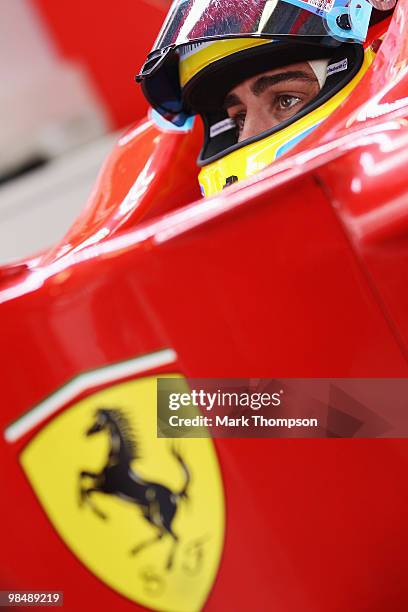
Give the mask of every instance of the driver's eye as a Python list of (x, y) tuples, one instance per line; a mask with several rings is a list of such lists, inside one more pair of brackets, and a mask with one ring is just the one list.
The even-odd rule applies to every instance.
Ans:
[(283, 110), (291, 109), (293, 107), (301, 101), (301, 99), (297, 96), (288, 94), (284, 94), (277, 97), (278, 106)]

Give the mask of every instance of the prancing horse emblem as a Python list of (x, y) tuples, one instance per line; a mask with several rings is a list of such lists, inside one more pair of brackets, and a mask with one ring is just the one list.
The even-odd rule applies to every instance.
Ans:
[[(94, 493), (102, 493), (118, 497), (123, 500), (134, 504), (140, 508), (143, 516), (157, 531), (154, 537), (138, 544), (130, 550), (130, 554), (135, 555), (145, 548), (162, 539), (166, 534), (172, 536), (173, 544), (167, 560), (166, 568), (170, 570), (173, 564), (175, 551), (179, 538), (173, 531), (172, 524), (178, 509), (179, 502), (188, 497), (187, 493), (191, 478), (190, 472), (181, 455), (172, 447), (172, 452), (184, 472), (185, 480), (183, 488), (178, 492), (174, 492), (162, 484), (144, 480), (132, 467), (132, 462), (140, 458), (136, 439), (129, 422), (125, 415), (118, 409), (101, 408), (96, 411), (95, 420), (92, 426), (87, 430), (86, 435), (90, 436), (102, 431), (108, 432), (110, 439), (110, 450), (106, 464), (100, 472), (96, 473), (84, 470), (79, 473), (79, 501), (80, 505), (87, 503), (98, 516), (106, 521), (108, 517), (96, 506), (92, 497)], [(83, 483), (83, 478), (89, 478), (93, 480), (92, 486), (86, 487)]]

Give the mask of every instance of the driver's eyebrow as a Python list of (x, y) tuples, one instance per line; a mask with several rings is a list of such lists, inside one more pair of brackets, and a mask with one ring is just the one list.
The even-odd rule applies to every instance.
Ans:
[(259, 96), (263, 93), (270, 87), (281, 82), (286, 81), (300, 80), (305, 81), (313, 82), (317, 81), (316, 77), (310, 75), (303, 71), (288, 71), (272, 75), (260, 76), (251, 86), (251, 90), (254, 95)]
[[(270, 87), (281, 82), (299, 80), (310, 82), (317, 82), (317, 79), (313, 76), (303, 71), (286, 71), (272, 75), (260, 76), (251, 86), (252, 93), (257, 97), (261, 95)], [(241, 105), (242, 101), (237, 94), (231, 93), (226, 96), (223, 105), (224, 110), (227, 110), (231, 107)]]

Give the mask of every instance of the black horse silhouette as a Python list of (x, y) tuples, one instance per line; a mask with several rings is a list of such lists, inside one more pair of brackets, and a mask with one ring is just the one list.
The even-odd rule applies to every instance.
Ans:
[[(131, 466), (132, 462), (139, 458), (138, 447), (133, 431), (127, 418), (119, 409), (101, 408), (96, 411), (95, 421), (86, 433), (87, 437), (102, 431), (107, 431), (110, 437), (110, 450), (106, 464), (100, 472), (81, 471), (79, 476), (80, 498), (80, 505), (87, 503), (100, 518), (107, 519), (106, 515), (96, 506), (92, 497), (94, 493), (102, 493), (115, 496), (121, 499), (134, 504), (140, 508), (143, 516), (158, 531), (154, 537), (135, 546), (129, 553), (135, 555), (143, 549), (160, 540), (167, 534), (173, 538), (173, 544), (166, 564), (167, 570), (172, 568), (175, 551), (179, 539), (172, 529), (172, 524), (178, 508), (179, 501), (188, 498), (187, 492), (191, 478), (190, 472), (182, 457), (173, 446), (172, 451), (175, 458), (180, 464), (185, 476), (185, 482), (181, 491), (175, 492), (161, 484), (144, 480)], [(83, 486), (83, 478), (92, 478), (93, 482), (91, 487)]]

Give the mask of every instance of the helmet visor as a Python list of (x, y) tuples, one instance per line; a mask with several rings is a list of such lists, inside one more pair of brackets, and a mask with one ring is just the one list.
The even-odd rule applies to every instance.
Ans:
[(372, 9), (370, 2), (364, 0), (184, 0), (175, 0), (151, 52), (162, 52), (167, 48), (187, 44), (192, 42), (222, 38), (250, 36), (257, 36), (265, 38), (275, 38), (280, 36), (321, 37), (333, 38), (341, 41), (364, 42)]

